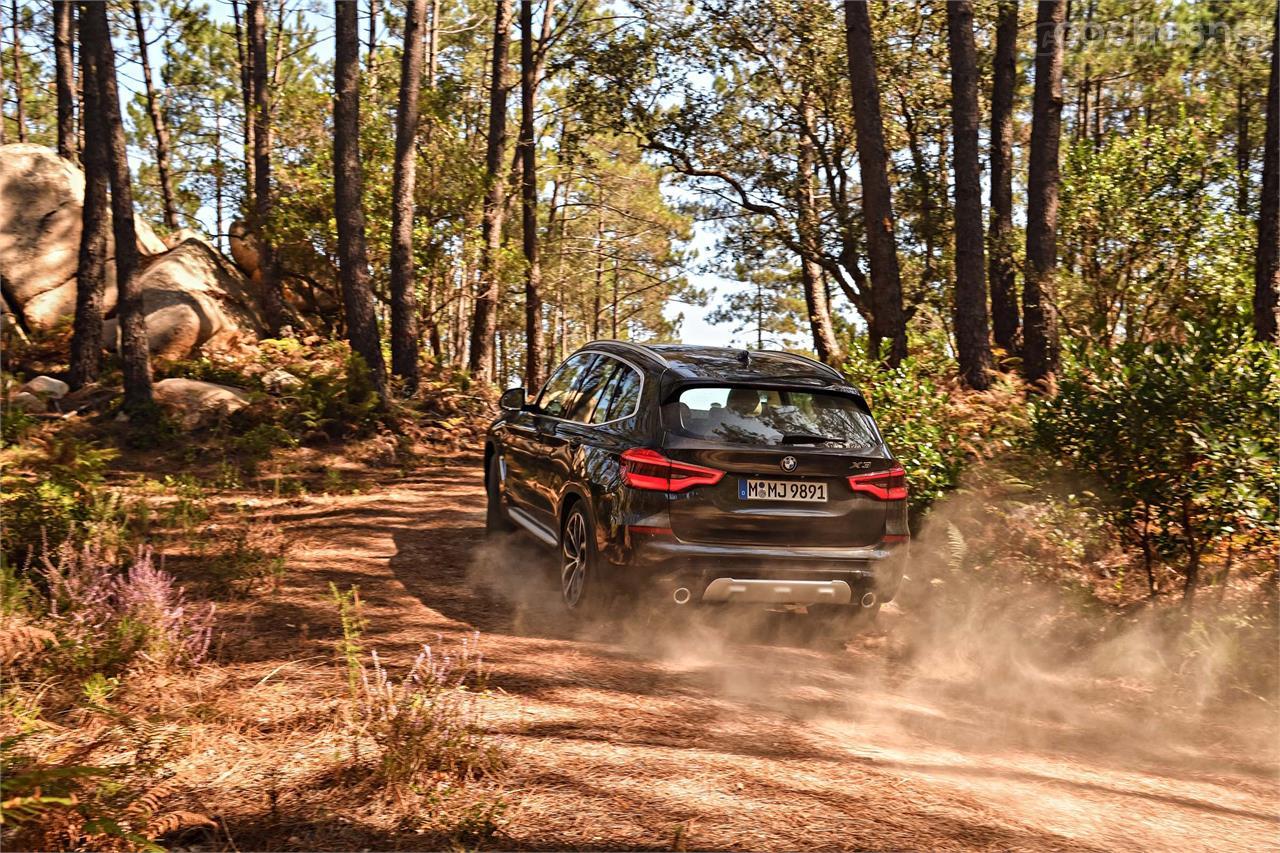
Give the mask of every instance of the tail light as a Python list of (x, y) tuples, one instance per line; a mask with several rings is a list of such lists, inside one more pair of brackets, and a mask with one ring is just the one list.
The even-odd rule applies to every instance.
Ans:
[(622, 453), (624, 484), (636, 489), (677, 493), (702, 485), (715, 485), (725, 476), (723, 471), (671, 460), (656, 450), (645, 448), (632, 448)]
[(847, 478), (851, 489), (855, 492), (867, 494), (878, 500), (905, 500), (908, 495), (904, 469), (898, 465), (885, 471), (864, 474), (852, 475)]

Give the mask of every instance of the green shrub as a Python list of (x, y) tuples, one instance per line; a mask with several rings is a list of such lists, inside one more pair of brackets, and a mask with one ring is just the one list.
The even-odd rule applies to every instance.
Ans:
[(1186, 577), (1185, 596), (1189, 603), (1199, 579), (1200, 560), (1228, 536), (1273, 541), (1278, 531), (1276, 497), (1279, 443), (1276, 425), (1280, 420), (1280, 357), (1274, 347), (1249, 341), (1243, 332), (1230, 333), (1187, 325), (1181, 340), (1122, 344), (1110, 352), (1085, 355), (1063, 373), (1057, 396), (1038, 403), (1034, 409), (1034, 436), (1039, 445), (1099, 481), (1111, 492), (1103, 506), (1117, 529), (1142, 551), (1153, 593), (1155, 588), (1152, 562), (1176, 562)]
[(36, 417), (24, 410), (5, 404), (0, 407), (0, 449), (16, 444), (32, 431), (39, 421)]
[(5, 522), (0, 534), (2, 560), (19, 562), (43, 542), (84, 541), (96, 530), (106, 530), (118, 535), (129, 531), (128, 506), (102, 488), (105, 465), (116, 456), (115, 450), (100, 448), (72, 437), (55, 437), (39, 441), (31, 448), (11, 449), (4, 453), (5, 472), (0, 478), (0, 506)]
[(206, 356), (197, 359), (176, 361), (158, 364), (156, 371), (156, 379), (179, 377), (237, 387), (256, 387), (256, 383), (243, 372), (240, 365), (230, 361), (216, 360)]
[(341, 367), (314, 372), (302, 377), (302, 385), (284, 398), (290, 405), (285, 414), (285, 426), (295, 431), (308, 432), (323, 432), (331, 438), (349, 437), (366, 433), (377, 426), (382, 404), (373, 385), (369, 369), (358, 355), (350, 352)]
[(165, 507), (163, 518), (166, 526), (178, 528), (186, 532), (192, 531), (200, 524), (208, 520), (211, 514), (205, 491), (197, 478), (189, 474), (182, 474), (175, 476), (166, 474), (162, 482), (164, 489), (173, 495), (173, 501)]
[(855, 351), (845, 366), (845, 373), (864, 392), (886, 442), (906, 471), (912, 512), (917, 514), (956, 486), (964, 469), (977, 459), (1014, 446), (1025, 423), (1025, 407), (1019, 386), (1012, 380), (998, 376), (992, 390), (981, 393), (962, 391), (956, 383), (954, 364), (937, 343), (920, 342), (915, 353), (893, 369), (887, 369)]
[(124, 435), (123, 440), (126, 446), (135, 450), (153, 450), (172, 446), (187, 434), (162, 406), (153, 402), (147, 404), (138, 411), (130, 412), (128, 429)]

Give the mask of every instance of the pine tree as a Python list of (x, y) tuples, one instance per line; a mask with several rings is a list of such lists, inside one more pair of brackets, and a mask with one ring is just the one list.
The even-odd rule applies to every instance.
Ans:
[(372, 294), (368, 261), (363, 204), (363, 179), (359, 143), (360, 121), (360, 60), (359, 21), (357, 3), (335, 0), (334, 121), (334, 198), (339, 247), (339, 265), (348, 337), (353, 351), (362, 358), (382, 399), (386, 400), (386, 376)]
[(974, 390), (985, 390), (990, 383), (991, 358), (983, 245), (983, 227), (978, 139), (979, 116), (977, 59), (973, 33), (973, 7), (970, 0), (952, 0), (946, 4), (947, 25), (951, 74), (951, 97), (955, 183), (955, 284), (953, 298), (954, 325), (960, 374), (965, 384)]

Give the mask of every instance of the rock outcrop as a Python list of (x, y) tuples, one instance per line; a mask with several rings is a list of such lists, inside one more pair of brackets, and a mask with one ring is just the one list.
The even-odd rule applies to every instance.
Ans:
[[(11, 311), (28, 330), (49, 330), (74, 313), (76, 282), (85, 179), (80, 169), (48, 148), (29, 144), (0, 145), (0, 273), (6, 310)], [(144, 221), (135, 217), (138, 247), (144, 258), (164, 252), (167, 248)], [(104, 310), (109, 311), (115, 306), (114, 247), (109, 237), (108, 250), (107, 286), (104, 296)]]
[(66, 382), (49, 376), (41, 375), (35, 377), (23, 385), (19, 391), (31, 393), (42, 399), (51, 399), (55, 400), (62, 399), (70, 390)]
[[(26, 144), (0, 146), (0, 274), (4, 312), (13, 316), (21, 327), (33, 331), (47, 331), (73, 319), (85, 178), (79, 168), (47, 148)], [(264, 326), (255, 293), (246, 277), (204, 237), (186, 228), (161, 241), (144, 221), (135, 218), (142, 263), (139, 272), (152, 355), (168, 359), (188, 358), (206, 350), (220, 350), (257, 339)], [(103, 311), (109, 318), (114, 312), (116, 297), (114, 261), (110, 259)], [(116, 320), (108, 319), (104, 326), (104, 344), (115, 347), (118, 335)], [(115, 255), (109, 243), (109, 258)]]
[[(167, 359), (184, 359), (197, 352), (226, 351), (240, 344), (254, 341), (264, 326), (259, 310), (243, 278), (231, 264), (202, 239), (194, 238), (185, 241), (150, 262), (140, 274), (150, 349), (154, 356)], [(104, 343), (113, 348), (118, 345), (118, 325), (112, 318), (104, 324)]]
[(169, 378), (153, 384), (154, 401), (174, 415), (182, 429), (195, 429), (235, 412), (249, 404), (250, 398), (239, 389), (213, 383), (181, 378)]

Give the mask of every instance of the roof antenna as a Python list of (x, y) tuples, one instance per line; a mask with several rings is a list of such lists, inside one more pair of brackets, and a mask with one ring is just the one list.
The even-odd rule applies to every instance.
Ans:
[(750, 363), (750, 352), (746, 349), (741, 349), (737, 357), (738, 360), (745, 365)]

